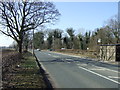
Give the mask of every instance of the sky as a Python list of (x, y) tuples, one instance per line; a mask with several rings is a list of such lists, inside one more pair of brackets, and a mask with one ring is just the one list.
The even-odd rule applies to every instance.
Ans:
[(55, 4), (57, 9), (58, 9), (61, 14), (60, 20), (55, 24), (57, 25), (51, 26), (49, 27), (52, 28), (59, 28), (63, 30), (67, 30), (65, 29), (68, 28), (73, 27), (71, 28), (75, 29), (76, 33), (84, 33), (86, 31), (90, 31), (88, 30), (92, 31), (96, 28), (102, 27), (105, 23), (105, 21), (106, 21), (110, 18), (118, 13), (118, 3), (116, 2), (56, 2)]
[[(64, 31), (65, 32), (67, 28), (71, 28), (72, 27), (75, 31), (76, 34), (81, 33), (85, 33), (87, 31), (92, 31), (97, 28), (99, 28), (103, 26), (105, 22), (106, 21), (113, 16), (117, 14), (118, 14), (118, 3), (116, 2), (53, 2), (56, 6), (56, 7), (59, 11), (61, 14), (59, 21), (56, 22), (55, 25), (50, 25), (46, 27), (49, 28), (54, 29), (58, 28)], [(12, 44), (13, 40), (7, 37), (0, 34), (0, 46), (10, 46), (8, 45)]]

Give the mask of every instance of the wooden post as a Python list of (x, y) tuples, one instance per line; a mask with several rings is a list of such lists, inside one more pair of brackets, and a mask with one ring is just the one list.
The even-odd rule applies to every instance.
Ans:
[(33, 51), (32, 49), (33, 56), (34, 54), (34, 28), (33, 30), (33, 40), (32, 44), (33, 48), (32, 46)]

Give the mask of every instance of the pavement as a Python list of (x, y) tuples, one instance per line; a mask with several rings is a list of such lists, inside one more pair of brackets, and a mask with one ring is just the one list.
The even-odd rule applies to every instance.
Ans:
[(118, 89), (120, 86), (120, 76), (119, 67), (117, 65), (109, 64), (101, 62), (83, 58), (77, 57), (70, 55), (66, 55), (58, 53), (56, 53), (45, 51), (39, 51), (35, 50), (35, 54), (39, 62), (47, 73), (51, 79), (53, 86), (57, 88), (114, 88)]

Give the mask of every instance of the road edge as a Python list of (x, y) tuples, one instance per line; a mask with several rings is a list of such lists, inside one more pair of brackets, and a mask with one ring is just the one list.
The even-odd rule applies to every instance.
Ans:
[(35, 54), (33, 54), (36, 60), (38, 66), (42, 75), (47, 87), (48, 88), (52, 90), (54, 90), (54, 88), (56, 88), (54, 84), (53, 83), (52, 78), (51, 78), (46, 70), (42, 64), (42, 62), (41, 64)]
[(98, 58), (98, 60), (93, 58), (82, 57), (80, 56), (68, 54), (66, 53), (56, 52), (52, 51), (54, 52), (49, 51), (47, 52), (53, 53), (57, 53), (58, 54), (70, 56), (79, 58), (88, 59), (99, 62), (103, 64), (109, 65), (113, 65), (112, 66), (120, 68), (120, 63), (118, 61), (118, 64), (113, 64), (108, 62), (102, 61), (101, 62)]

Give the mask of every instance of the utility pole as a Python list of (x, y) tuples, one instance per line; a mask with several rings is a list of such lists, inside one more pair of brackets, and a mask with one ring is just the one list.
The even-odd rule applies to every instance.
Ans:
[[(120, 0), (118, 3), (118, 30), (119, 30), (118, 34), (120, 34)], [(119, 41), (118, 41), (120, 44), (120, 38), (119, 36)]]
[(32, 47), (33, 51), (32, 49), (33, 56), (34, 54), (34, 28), (33, 30), (33, 36)]

